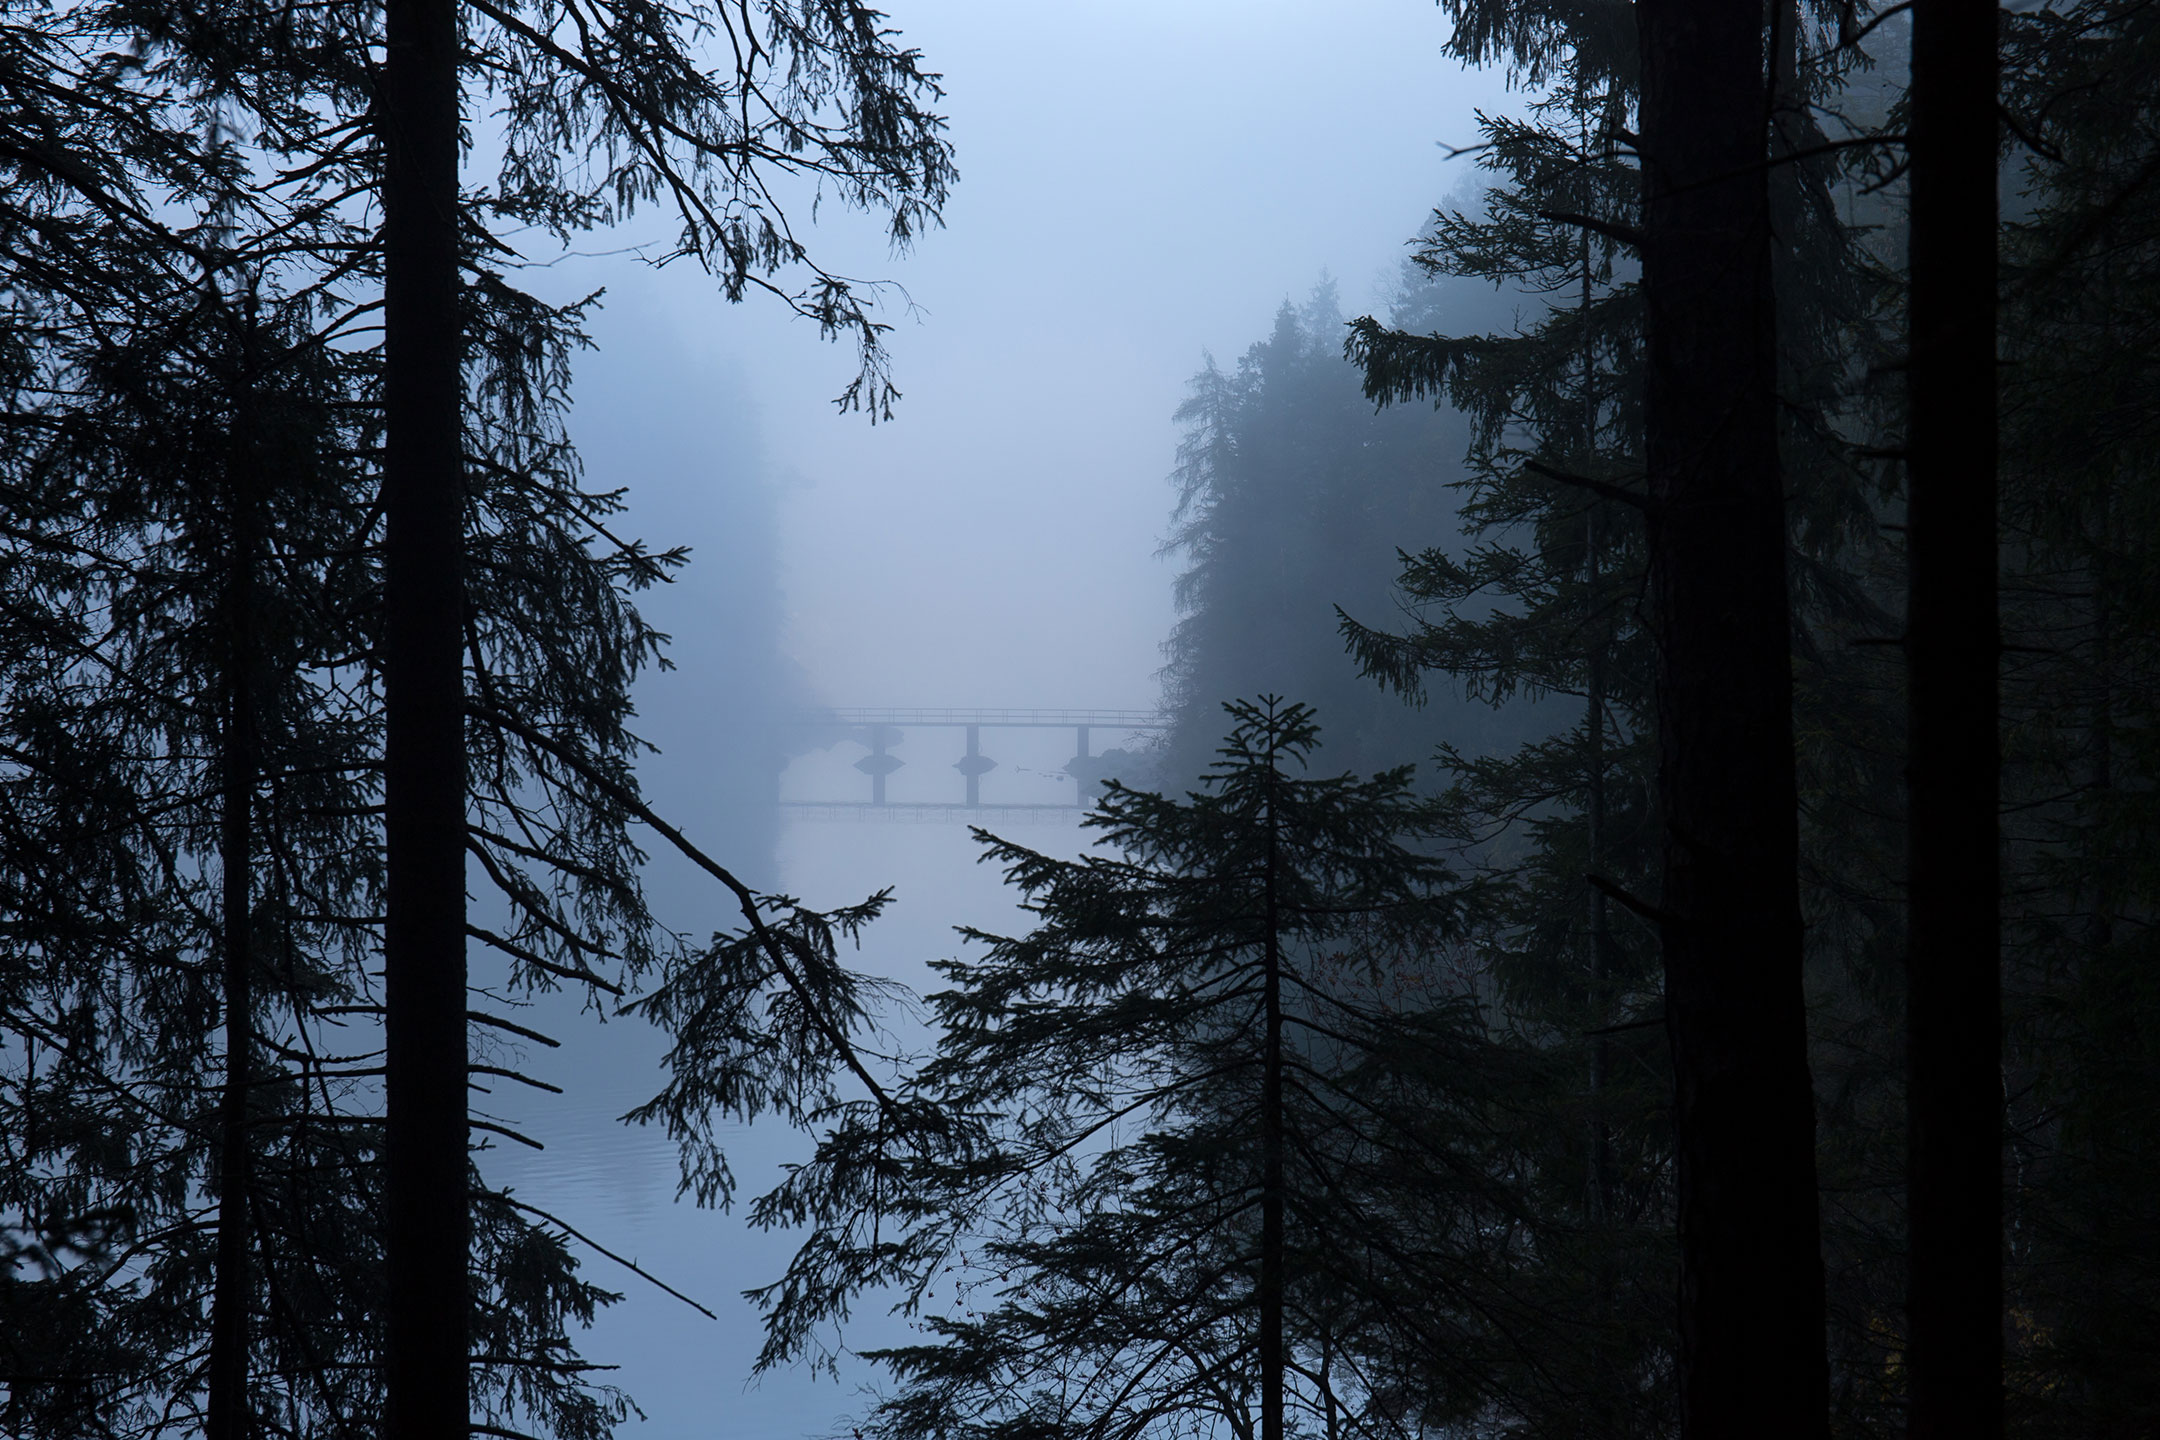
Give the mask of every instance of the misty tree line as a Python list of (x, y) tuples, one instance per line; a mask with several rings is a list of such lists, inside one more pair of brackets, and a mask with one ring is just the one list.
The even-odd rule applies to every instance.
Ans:
[[(574, 986), (649, 1017), (673, 1037), (671, 1082), (641, 1114), (677, 1139), (697, 1199), (732, 1196), (720, 1123), (769, 1111), (817, 1133), (817, 1152), (749, 1211), (806, 1237), (765, 1303), (768, 1363), (838, 1357), (850, 1306), (893, 1298), (919, 1325), (861, 1429), (884, 1440), (1165, 1435), (2140, 1433), (2160, 1417), (2151, 840), (2154, 12), (2136, 0), (2085, 0), (2007, 17), (1933, 1), (1878, 16), (1839, 7), (1448, 3), (1458, 58), (1508, 68), (1533, 101), (1483, 124), (1476, 200), (1435, 214), (1398, 313), (1341, 328), (1323, 298), (1191, 396), (1174, 546), (1189, 558), (1168, 676), (1176, 796), (1111, 784), (1080, 862), (985, 838), (1033, 920), (944, 964), (931, 1054), (896, 1065), (868, 1039), (886, 996), (839, 957), (884, 900), (824, 913), (751, 891), (638, 793), (628, 686), (660, 649), (632, 600), (683, 558), (616, 535), (621, 497), (585, 486), (561, 425), (583, 315), (519, 287), (520, 252), (656, 206), (731, 299), (764, 290), (861, 350), (846, 406), (890, 407), (880, 332), (858, 286), (816, 267), (776, 206), (793, 176), (915, 232), (953, 181), (932, 74), (859, 4), (279, 7), (123, 2), (0, 16), (7, 150), (5, 762), (0, 1420), (20, 1435), (605, 1435), (630, 1412), (572, 1338), (606, 1299), (583, 1236), (486, 1181), (487, 1089), (516, 1083), (519, 991)], [(677, 847), (741, 904), (740, 930), (697, 943), (646, 910), (638, 868), (650, 843)], [(1400, 704), (1432, 694), (1504, 707), (1477, 726)], [(1510, 323), (1452, 328), (1476, 285), (1509, 298)], [(1393, 762), (1445, 735), (1436, 790)], [(493, 175), (458, 179), (461, 120)]]

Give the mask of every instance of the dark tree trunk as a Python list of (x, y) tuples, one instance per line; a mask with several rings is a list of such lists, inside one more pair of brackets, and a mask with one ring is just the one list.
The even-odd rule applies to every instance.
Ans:
[(1663, 938), (1668, 1029), (1675, 1070), (1676, 1184), (1680, 1237), (1679, 1356), (1683, 1434), (1700, 1439), (1826, 1435), (1828, 1391), (1811, 1086), (1806, 1053), (1783, 497), (1778, 460), (1766, 153), (1765, 7), (1703, 0), (1640, 0), (1641, 144), (1646, 183), (1643, 283), (1647, 305), (1646, 455), (1652, 495), (1650, 617), (1656, 643), (1664, 849)]
[[(1258, 1314), (1262, 1420), (1260, 1440), (1285, 1440), (1284, 1382), (1286, 1371), (1284, 1344), (1285, 1267), (1285, 1190), (1284, 1171), (1282, 963), (1278, 903), (1278, 815), (1272, 783), (1270, 787), (1264, 902), (1263, 1054), (1261, 1112), (1262, 1176)], [(1279, 760), (1274, 736), (1270, 733), (1270, 770)]]
[(384, 155), (385, 335), (385, 605), (381, 652), (386, 696), (386, 1204), (388, 1433), (397, 1440), (465, 1440), (468, 1428), (468, 1204), (462, 636), (463, 627), (457, 17), (456, 0), (389, 0), (379, 111)]
[[(1608, 1118), (1614, 953), (1607, 894), (1595, 884), (1586, 884), (1592, 1041), (1589, 1053), (1585, 1220), (1592, 1233), (1610, 1225), (1614, 1190), (1612, 1133)], [(1602, 508), (1593, 500), (1584, 510), (1584, 634), (1588, 636), (1585, 683), (1585, 854), (1588, 875), (1605, 874), (1607, 784), (1605, 672), (1613, 637), (1602, 612)], [(1595, 1375), (1583, 1419), (1583, 1434), (1606, 1436), (1615, 1432), (1615, 1382), (1620, 1376), (1609, 1339), (1616, 1327), (1614, 1269), (1610, 1246), (1597, 1235), (1593, 1278), (1596, 1328), (1591, 1349)], [(1601, 412), (1599, 373), (1591, 320), (1596, 279), (1592, 234), (1586, 227), (1577, 235), (1578, 313), (1582, 325), (1581, 422), (1577, 469), (1596, 474)], [(1597, 203), (1589, 179), (1593, 140), (1586, 114), (1579, 114), (1577, 138), (1584, 182), (1575, 207), (1584, 215), (1596, 214)], [(1587, 95), (1588, 77), (1580, 68), (1574, 81), (1578, 91)]]
[[(250, 1079), (253, 1022), (252, 953), (253, 794), (257, 772), (254, 687), (255, 643), (251, 621), (257, 530), (247, 403), (242, 398), (223, 498), (228, 530), (221, 622), (224, 631), (225, 711), (221, 739), (221, 928), (225, 1077), (221, 1099), (217, 1181), (218, 1214), (205, 1423), (206, 1440), (243, 1440), (249, 1429), (249, 1317), (252, 1292), (249, 1197), (252, 1178)], [(242, 386), (253, 378), (243, 369)]]
[[(1586, 1200), (1587, 1218), (1592, 1225), (1603, 1226), (1609, 1219), (1613, 1187), (1611, 1130), (1606, 1113), (1609, 1072), (1613, 943), (1605, 893), (1594, 886), (1588, 886), (1591, 1014), (1597, 1032), (1591, 1045), (1588, 1084), (1591, 1115)], [(1591, 874), (1602, 874), (1607, 780), (1603, 740), (1605, 726), (1602, 652), (1590, 656), (1586, 710), (1587, 757), (1586, 853)], [(1591, 575), (1596, 577), (1596, 516), (1594, 510), (1589, 519)]]
[(1982, 1440), (2002, 1434), (2001, 1144), (1997, 682), (1996, 375), (1996, 7), (1923, 0), (1914, 7), (1910, 110), (1910, 412), (1908, 433), (1910, 942), (1908, 978), (1910, 1294), (1907, 1356), (1911, 1436)]
[[(1593, 501), (1584, 508), (1585, 633), (1589, 638), (1586, 668), (1585, 725), (1585, 809), (1587, 870), (1591, 875), (1603, 874), (1607, 776), (1604, 672), (1611, 636), (1602, 621), (1600, 508)], [(1611, 1137), (1605, 1114), (1605, 1094), (1609, 1069), (1610, 984), (1613, 970), (1607, 894), (1595, 885), (1584, 886), (1589, 906), (1590, 988), (1595, 1035), (1591, 1048), (1589, 1080), (1590, 1116), (1587, 1217), (1593, 1226), (1606, 1223), (1611, 1195)], [(1589, 338), (1594, 279), (1591, 234), (1586, 228), (1578, 235), (1579, 312), (1584, 328), (1581, 383), (1582, 425), (1578, 466), (1594, 474), (1600, 415), (1596, 357)], [(1578, 140), (1586, 172), (1591, 140), (1586, 123), (1579, 123)], [(1587, 184), (1576, 205), (1584, 215), (1595, 213)], [(1602, 1305), (1607, 1288), (1601, 1275), (1599, 1290)]]

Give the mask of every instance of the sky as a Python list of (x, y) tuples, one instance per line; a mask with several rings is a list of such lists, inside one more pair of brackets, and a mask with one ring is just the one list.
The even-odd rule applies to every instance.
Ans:
[[(828, 267), (898, 283), (914, 308), (887, 307), (901, 402), (894, 420), (875, 427), (828, 404), (852, 373), (852, 354), (770, 304), (726, 305), (689, 265), (652, 270), (623, 259), (586, 263), (610, 294), (595, 331), (602, 347), (580, 367), (581, 416), (599, 416), (630, 393), (652, 427), (680, 435), (689, 453), (716, 420), (725, 461), (751, 436), (779, 496), (789, 646), (828, 704), (1150, 707), (1176, 568), (1155, 555), (1168, 523), (1177, 403), (1208, 353), (1227, 365), (1268, 331), (1275, 308), (1332, 274), (1350, 316), (1384, 303), (1411, 237), (1435, 203), (1471, 173), (1440, 146), (1473, 136), (1473, 107), (1506, 102), (1496, 77), (1462, 74), (1441, 56), (1446, 19), (1429, 0), (1087, 1), (1057, 6), (965, 0), (890, 0), (893, 21), (943, 76), (960, 178), (940, 230), (896, 258), (876, 226), (826, 208), (810, 239)], [(700, 543), (695, 471), (621, 476), (669, 539)], [(605, 476), (610, 456), (587, 440), (588, 460)]]
[[(1332, 276), (1346, 316), (1384, 308), (1411, 234), (1473, 172), (1444, 147), (1474, 137), (1474, 109), (1510, 103), (1497, 76), (1464, 74), (1442, 56), (1447, 22), (1431, 0), (1083, 0), (1058, 6), (985, 0), (888, 0), (892, 21), (942, 75), (960, 177), (941, 230), (893, 256), (875, 224), (826, 208), (809, 241), (829, 269), (896, 282), (912, 304), (887, 311), (901, 401), (894, 420), (874, 427), (828, 403), (852, 375), (852, 354), (770, 304), (726, 305), (693, 267), (648, 268), (601, 236), (551, 284), (608, 292), (580, 371), (573, 428), (594, 481), (628, 487), (633, 533), (692, 548), (692, 566), (644, 608), (673, 637), (677, 668), (640, 685), (641, 730), (663, 748), (642, 770), (646, 788), (696, 836), (733, 835), (708, 764), (742, 698), (730, 659), (730, 570), (750, 566), (777, 584), (784, 649), (809, 697), (835, 705), (1152, 709), (1177, 565), (1156, 553), (1169, 524), (1176, 407), (1207, 355), (1226, 365), (1267, 333), (1276, 308)], [(598, 1261), (593, 1274), (629, 1295), (586, 1340), (587, 1357), (612, 1364), (647, 1412), (626, 1437), (841, 1435), (873, 1372), (850, 1361), (836, 1383), (789, 1371), (747, 1385), (758, 1322), (735, 1292), (778, 1274), (785, 1243), (670, 1203), (674, 1161), (662, 1140), (609, 1122), (652, 1089), (655, 1042), (628, 1023), (597, 1027), (558, 1016), (567, 1045), (530, 1062), (574, 1091), (552, 1110), (503, 1108), (551, 1144), (545, 1155), (501, 1156), (501, 1174), (720, 1313), (711, 1321)], [(772, 856), (741, 856), (746, 870), (823, 905), (895, 884), (900, 906), (873, 934), (863, 967), (919, 982), (956, 923), (1004, 924), (1013, 907), (958, 825), (785, 823)], [(690, 934), (728, 923), (727, 907), (682, 866), (656, 859), (651, 890), (661, 916)], [(742, 1135), (734, 1159), (753, 1189), (804, 1142), (764, 1127)], [(1064, 854), (1081, 843), (1070, 823), (1040, 823), (1019, 837)], [(848, 1338), (858, 1344), (897, 1333), (872, 1310)]]

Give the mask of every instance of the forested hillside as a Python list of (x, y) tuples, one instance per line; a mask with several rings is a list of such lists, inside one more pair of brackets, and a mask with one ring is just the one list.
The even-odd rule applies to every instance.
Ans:
[[(578, 1342), (615, 1283), (666, 1283), (664, 1264), (617, 1254), (490, 1175), (494, 1086), (536, 1086), (520, 1001), (559, 988), (667, 1036), (666, 1072), (634, 1115), (680, 1147), (684, 1199), (726, 1206), (740, 1124), (770, 1115), (805, 1145), (744, 1210), (795, 1248), (764, 1288), (759, 1365), (878, 1366), (856, 1440), (1423, 1440), (1437, 1436), (2120, 1437), (2160, 1430), (2160, 150), (2160, 6), (2104, 0), (2015, 8), (1442, 0), (1449, 56), (1513, 82), (1454, 163), (1476, 169), (1415, 233), (1392, 310), (1346, 319), (1329, 284), (1185, 394), (1164, 553), (1178, 573), (1155, 772), (1105, 783), (1074, 853), (973, 832), (1016, 903), (1007, 923), (964, 925), (921, 1002), (858, 957), (891, 894), (830, 910), (752, 887), (700, 838), (771, 833), (747, 785), (649, 797), (631, 687), (670, 654), (638, 603), (689, 558), (623, 533), (624, 493), (588, 483), (568, 433), (572, 369), (598, 298), (546, 299), (534, 271), (648, 210), (727, 299), (762, 298), (857, 351), (838, 409), (890, 421), (899, 394), (874, 293), (813, 258), (811, 216), (838, 200), (903, 244), (940, 221), (955, 177), (940, 75), (856, 0), (591, 8), (447, 0), (289, 8), (207, 3), (0, 7), (0, 568), (0, 1431), (25, 1438), (627, 1436), (638, 1412)], [(768, 553), (733, 535), (704, 696), (776, 691), (781, 599)], [(666, 846), (735, 916), (707, 939), (647, 904), (645, 861)]]
[(1365, 770), (1423, 758), (1440, 736), (1484, 735), (1494, 728), (1486, 713), (1444, 703), (1437, 714), (1418, 714), (1363, 683), (1343, 661), (1333, 605), (1364, 614), (1389, 610), (1397, 548), (1450, 533), (1467, 427), (1451, 411), (1422, 408), (1377, 412), (1363, 394), (1359, 374), (1341, 355), (1342, 320), (1333, 283), (1323, 283), (1303, 305), (1282, 304), (1269, 337), (1252, 345), (1228, 372), (1209, 360), (1175, 415), (1186, 431), (1173, 478), (1177, 500), (1164, 550), (1181, 565), (1175, 593), (1183, 618), (1165, 645), (1164, 699), (1174, 725), (1157, 757), (1166, 785), (1197, 778), (1213, 756), (1226, 699), (1273, 692), (1298, 696), (1327, 715), (1322, 763)]

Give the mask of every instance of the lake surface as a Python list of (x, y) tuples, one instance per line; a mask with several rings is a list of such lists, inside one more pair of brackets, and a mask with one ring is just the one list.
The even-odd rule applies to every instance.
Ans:
[[(718, 1313), (710, 1320), (600, 1256), (589, 1256), (587, 1273), (625, 1296), (580, 1341), (587, 1360), (621, 1366), (614, 1377), (646, 1413), (620, 1432), (637, 1440), (754, 1435), (771, 1440), (844, 1434), (875, 1373), (860, 1361), (842, 1361), (838, 1383), (795, 1368), (751, 1379), (760, 1336), (758, 1313), (740, 1292), (779, 1276), (793, 1244), (788, 1236), (757, 1233), (738, 1218), (675, 1201), (677, 1166), (673, 1146), (655, 1129), (621, 1125), (616, 1118), (654, 1093), (662, 1080), (660, 1038), (639, 1020), (598, 1021), (562, 997), (548, 997), (519, 1018), (563, 1040), (559, 1050), (527, 1045), (519, 1061), (528, 1073), (565, 1088), (561, 1097), (505, 1086), (476, 1102), (548, 1147), (539, 1153), (503, 1141), (485, 1160), (491, 1175)], [(963, 819), (784, 821), (777, 856), (780, 883), (812, 904), (838, 904), (891, 884), (898, 902), (866, 940), (859, 967), (923, 988), (929, 961), (956, 952), (955, 923), (1007, 927), (1018, 915), (995, 870), (981, 865)], [(776, 1122), (732, 1129), (728, 1153), (746, 1197), (762, 1189), (809, 1144)], [(656, 854), (651, 891), (658, 914), (702, 917), (706, 929), (728, 922), (729, 912), (700, 877)], [(1072, 816), (1000, 815), (991, 826), (1047, 853), (1077, 854), (1085, 836)], [(872, 1346), (903, 1332), (871, 1305), (846, 1338)]]

